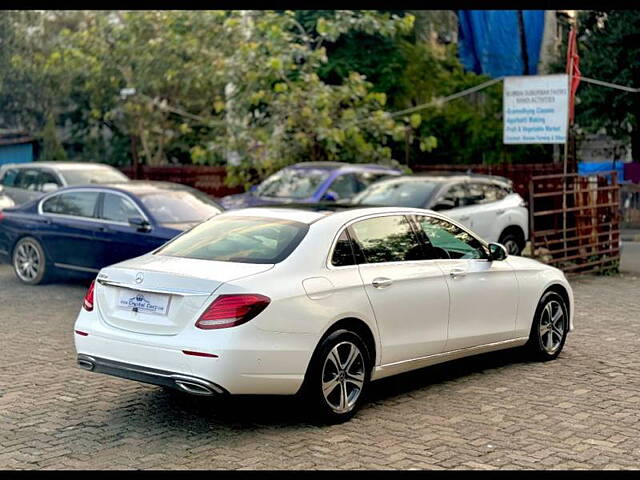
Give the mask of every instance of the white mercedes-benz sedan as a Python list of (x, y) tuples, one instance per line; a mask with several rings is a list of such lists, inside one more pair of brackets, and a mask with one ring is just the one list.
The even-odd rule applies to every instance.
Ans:
[(504, 246), (486, 242), (460, 224), (431, 210), (394, 207), (344, 209), (307, 206), (303, 209), (287, 207), (250, 208), (223, 213), (188, 230), (152, 252), (102, 269), (87, 293), (74, 328), (78, 364), (84, 369), (203, 395), (252, 394), (300, 394), (325, 421), (338, 422), (350, 418), (361, 403), (370, 381), (453, 359), (524, 345), (540, 361), (557, 358), (573, 325), (573, 291), (561, 271), (530, 259), (508, 256)]

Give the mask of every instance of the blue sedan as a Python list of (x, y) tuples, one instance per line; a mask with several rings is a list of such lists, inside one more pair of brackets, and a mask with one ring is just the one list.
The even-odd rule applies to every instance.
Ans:
[(287, 203), (309, 203), (343, 201), (347, 201), (372, 183), (380, 179), (401, 174), (400, 170), (381, 165), (365, 164), (352, 164), (337, 162), (303, 162), (285, 168), (268, 177), (260, 184), (247, 193), (231, 195), (222, 198), (220, 202), (227, 209), (232, 209), (264, 205), (271, 205)]
[(147, 181), (132, 181), (124, 183), (64, 188), (18, 207), (5, 209), (0, 212), (0, 259), (12, 263), (17, 277), (24, 283), (33, 285), (42, 283), (56, 276), (93, 276), (103, 267), (152, 251), (189, 227), (221, 212), (223, 208), (201, 192), (179, 184)]

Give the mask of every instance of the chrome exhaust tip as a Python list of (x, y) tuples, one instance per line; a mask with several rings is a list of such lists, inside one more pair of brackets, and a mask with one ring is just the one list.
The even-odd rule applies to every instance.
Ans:
[(210, 396), (214, 394), (211, 390), (204, 386), (188, 381), (176, 380), (175, 383), (180, 389), (188, 393), (197, 395), (201, 395)]
[(77, 358), (77, 362), (79, 367), (86, 370), (91, 371), (95, 368), (95, 361), (92, 357), (85, 355), (80, 354)]
[(198, 395), (210, 396), (218, 394), (223, 394), (224, 392), (220, 387), (210, 382), (195, 378), (182, 375), (173, 375), (172, 377), (176, 386), (181, 390), (191, 394)]

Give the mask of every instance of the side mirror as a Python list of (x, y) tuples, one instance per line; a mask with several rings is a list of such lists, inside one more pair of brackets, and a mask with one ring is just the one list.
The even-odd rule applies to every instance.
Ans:
[(249, 188), (249, 192), (254, 193), (257, 189), (257, 185), (253, 185)]
[(490, 250), (489, 259), (491, 261), (501, 261), (507, 258), (508, 254), (506, 248), (502, 245), (498, 243), (489, 243), (489, 252)]
[(435, 211), (447, 210), (452, 209), (456, 207), (455, 202), (454, 202), (450, 200), (440, 199), (431, 209)]
[(335, 192), (331, 190), (328, 190), (323, 196), (321, 200), (324, 201), (331, 202), (335, 202), (339, 200), (339, 195)]
[(127, 220), (131, 226), (136, 227), (139, 232), (147, 232), (151, 230), (149, 222), (141, 217), (131, 217)]
[(55, 191), (59, 188), (57, 184), (55, 183), (44, 183), (41, 188), (42, 193), (50, 193)]

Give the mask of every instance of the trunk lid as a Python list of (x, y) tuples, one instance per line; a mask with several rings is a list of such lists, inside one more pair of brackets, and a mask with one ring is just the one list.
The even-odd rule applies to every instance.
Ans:
[(138, 333), (162, 335), (175, 335), (187, 326), (196, 322), (198, 313), (213, 292), (224, 283), (266, 271), (274, 266), (270, 264), (255, 264), (202, 260), (149, 254), (102, 269), (97, 279), (95, 292), (97, 309), (102, 319), (108, 324), (114, 327)]

